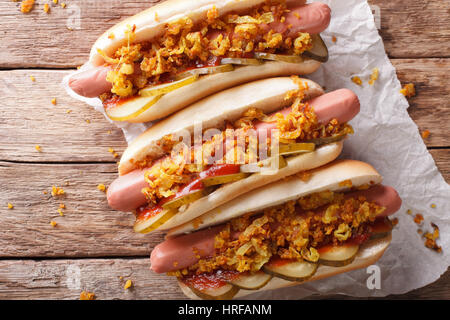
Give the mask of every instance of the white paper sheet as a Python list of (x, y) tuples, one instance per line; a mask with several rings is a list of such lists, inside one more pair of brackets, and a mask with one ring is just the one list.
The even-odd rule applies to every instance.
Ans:
[[(322, 35), (329, 49), (330, 59), (314, 74), (309, 77), (325, 87), (327, 91), (345, 87), (355, 91), (361, 102), (361, 112), (352, 122), (356, 134), (346, 141), (342, 158), (358, 159), (371, 163), (384, 177), (384, 183), (396, 188), (403, 200), (402, 209), (395, 215), (399, 220), (399, 225), (394, 229), (392, 244), (385, 254), (377, 263), (381, 272), (380, 288), (368, 289), (367, 280), (371, 276), (366, 269), (351, 272), (326, 279), (284, 289), (253, 294), (248, 298), (261, 299), (299, 299), (316, 293), (329, 294), (343, 294), (362, 297), (404, 293), (431, 283), (438, 279), (447, 269), (450, 264), (449, 246), (450, 242), (450, 187), (439, 172), (420, 135), (417, 127), (407, 113), (408, 103), (404, 96), (399, 93), (401, 87), (394, 68), (387, 57), (382, 40), (377, 31), (372, 13), (367, 1), (359, 0), (322, 1), (332, 7), (332, 18), (330, 26)], [(417, 232), (418, 227), (413, 221), (413, 216), (405, 214), (409, 208), (414, 213), (422, 213), (425, 218), (422, 229), (432, 231), (430, 221), (439, 226), (441, 236), (438, 241), (444, 252), (440, 254), (424, 247), (423, 239)], [(142, 124), (125, 124), (115, 122), (122, 129), (128, 143), (147, 127)], [(67, 89), (67, 76), (63, 83), (70, 95), (86, 102), (103, 112), (99, 99), (84, 99)], [(379, 78), (372, 87), (368, 83), (373, 68), (379, 68)], [(363, 81), (362, 87), (356, 85), (350, 79), (357, 74)], [(332, 42), (332, 36), (337, 37), (337, 43)], [(430, 204), (435, 204), (437, 208), (431, 208)]]

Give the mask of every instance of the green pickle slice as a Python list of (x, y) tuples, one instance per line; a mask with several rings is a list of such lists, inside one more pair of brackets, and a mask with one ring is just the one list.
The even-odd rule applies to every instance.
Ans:
[(202, 180), (203, 185), (206, 187), (224, 184), (227, 183), (234, 182), (245, 178), (250, 174), (241, 172), (239, 173), (218, 176), (208, 177)]
[(176, 209), (184, 205), (189, 204), (201, 198), (205, 195), (206, 195), (206, 190), (204, 189), (200, 189), (202, 190), (195, 191), (190, 193), (174, 199), (162, 205), (163, 208), (166, 209), (170, 210), (172, 209)]

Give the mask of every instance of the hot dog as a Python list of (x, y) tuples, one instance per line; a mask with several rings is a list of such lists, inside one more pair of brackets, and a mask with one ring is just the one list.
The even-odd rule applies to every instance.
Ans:
[[(146, 233), (157, 229), (166, 230), (181, 225), (226, 202), (246, 192), (302, 171), (318, 167), (336, 159), (342, 148), (342, 140), (353, 131), (348, 122), (360, 111), (359, 99), (351, 90), (343, 89), (324, 94), (320, 86), (310, 80), (294, 78), (274, 78), (256, 81), (220, 92), (196, 103), (151, 127), (126, 149), (119, 164), (119, 176), (108, 188), (107, 196), (109, 204), (113, 209), (124, 211), (136, 211), (135, 231)], [(189, 135), (187, 145), (191, 146), (196, 123), (202, 123), (199, 148), (204, 151), (200, 166), (192, 167), (179, 161), (177, 137)], [(205, 137), (212, 128), (216, 130), (212, 138)], [(196, 158), (191, 148), (188, 152), (190, 161)], [(240, 134), (244, 134), (243, 144), (239, 145)], [(257, 147), (252, 152), (250, 140)], [(279, 148), (275, 151), (276, 143), (278, 134)], [(208, 157), (214, 153), (214, 160)], [(274, 170), (263, 171), (270, 167)]]
[[(402, 201), (395, 189), (381, 184), (382, 178), (375, 169), (366, 163), (350, 160), (341, 160), (311, 171), (308, 180), (295, 176), (264, 186), (216, 208), (200, 217), (195, 226), (190, 223), (169, 232), (169, 238), (154, 248), (151, 254), (151, 269), (155, 272), (177, 276), (184, 293), (192, 298), (229, 299), (238, 293), (244, 295), (260, 290), (271, 289), (326, 277), (373, 264), (382, 254), (389, 244), (392, 226), (388, 217), (400, 209)], [(227, 219), (217, 219), (210, 223), (210, 217), (223, 217)]]
[(106, 113), (112, 120), (134, 122), (146, 122), (162, 118), (208, 95), (239, 84), (268, 77), (313, 73), (328, 56), (326, 47), (318, 34), (329, 26), (331, 14), (330, 7), (321, 3), (305, 4), (305, 0), (269, 1), (258, 0), (224, 1), (211, 0), (191, 1), (168, 0), (125, 20), (113, 27), (98, 39), (91, 51), (90, 59), (85, 68), (68, 79), (68, 87), (79, 95), (91, 98), (98, 97), (102, 99)]

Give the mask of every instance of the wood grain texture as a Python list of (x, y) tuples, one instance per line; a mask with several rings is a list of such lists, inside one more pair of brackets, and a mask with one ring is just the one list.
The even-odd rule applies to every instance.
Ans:
[[(84, 164), (80, 165), (70, 164), (28, 164), (0, 162), (0, 192), (1, 196), (0, 217), (0, 257), (85, 257), (128, 256), (147, 256), (153, 246), (162, 241), (162, 236), (159, 232), (151, 235), (135, 234), (132, 228), (135, 219), (132, 214), (113, 211), (108, 207), (105, 194), (96, 188), (99, 183), (109, 184), (117, 175), (115, 164)], [(59, 197), (51, 197), (52, 184), (63, 188), (66, 194)], [(65, 216), (60, 216), (57, 210), (62, 202), (67, 208), (62, 210)], [(56, 227), (50, 226), (50, 221), (58, 222)], [(8, 210), (7, 203), (13, 204), (14, 208)], [(45, 189), (48, 193), (44, 194)]]
[[(123, 299), (185, 299), (174, 278), (157, 274), (149, 270), (149, 259), (138, 258), (140, 259), (119, 259), (45, 260), (41, 261), (25, 260), (6, 260), (0, 261), (0, 300), (7, 299), (79, 299), (80, 294), (83, 290), (95, 293), (96, 299), (100, 300)], [(127, 279), (133, 282), (132, 288), (125, 290), (124, 285)]]
[(381, 28), (380, 33), (383, 39), (388, 55), (393, 58), (413, 58), (436, 57), (450, 57), (450, 25), (449, 21), (450, 9), (450, 1), (446, 0), (440, 1), (407, 1), (373, 0), (369, 0), (370, 5), (379, 5), (381, 12)]
[[(0, 27), (0, 34), (2, 38), (0, 45), (0, 67), (5, 68), (43, 67), (50, 68), (69, 68), (83, 64), (88, 58), (89, 50), (97, 38), (108, 28), (125, 18), (139, 12), (143, 9), (151, 6), (159, 1), (106, 0), (102, 1), (72, 0), (67, 3), (66, 9), (62, 9), (59, 5), (52, 5), (51, 14), (43, 13), (43, 3), (39, 2), (31, 13), (26, 15), (19, 12), (18, 3), (7, 1), (0, 2), (0, 9), (2, 20)], [(379, 6), (381, 10), (381, 35), (383, 36), (388, 54), (392, 57), (401, 58), (430, 57), (449, 57), (450, 47), (450, 27), (448, 20), (450, 9), (450, 1), (422, 1), (408, 2), (407, 7), (402, 1), (372, 0), (369, 2)], [(73, 28), (71, 32), (67, 27)]]

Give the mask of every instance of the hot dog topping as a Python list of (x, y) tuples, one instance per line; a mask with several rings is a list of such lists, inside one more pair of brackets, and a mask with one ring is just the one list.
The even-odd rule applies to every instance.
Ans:
[[(154, 85), (169, 81), (177, 75), (189, 69), (216, 65), (220, 64), (220, 58), (247, 58), (252, 57), (254, 52), (261, 52), (294, 55), (299, 55), (312, 48), (312, 39), (308, 33), (298, 32), (290, 32), (290, 25), (285, 26), (286, 14), (290, 12), (283, 1), (269, 1), (265, 4), (254, 8), (248, 13), (244, 15), (239, 15), (232, 13), (220, 17), (215, 7), (207, 11), (207, 19), (196, 25), (187, 17), (166, 24), (164, 35), (152, 42), (134, 43), (134, 27), (130, 26), (127, 45), (121, 47), (109, 58), (104, 52), (98, 51), (107, 63), (114, 66), (113, 70), (109, 71), (107, 79), (113, 85), (111, 93), (124, 98), (136, 94), (138, 90), (149, 84)], [(111, 97), (110, 93), (101, 97), (105, 99)]]
[[(252, 163), (256, 164), (269, 157), (273, 138), (281, 143), (290, 144), (333, 137), (341, 137), (354, 132), (349, 124), (340, 124), (335, 118), (326, 123), (320, 123), (312, 106), (303, 101), (306, 88), (303, 82), (299, 82), (299, 91), (289, 93), (289, 98), (295, 97), (294, 102), (288, 114), (276, 113), (270, 116), (254, 108), (247, 110), (240, 119), (233, 124), (229, 123), (219, 132), (207, 140), (203, 134), (200, 150), (187, 145), (186, 141), (178, 142), (174, 136), (166, 136), (163, 143), (167, 148), (170, 155), (154, 163), (145, 175), (145, 180), (149, 185), (142, 190), (150, 204), (157, 204), (161, 199), (173, 196), (184, 186), (198, 177), (198, 174), (213, 166), (226, 164), (236, 166)], [(273, 128), (278, 129), (272, 137), (268, 134), (266, 141), (262, 141), (255, 127), (256, 120), (273, 123)], [(261, 152), (261, 148), (265, 148), (265, 152)], [(150, 165), (146, 162), (142, 166)]]
[(221, 270), (244, 272), (248, 271), (256, 272), (273, 257), (295, 261), (303, 261), (318, 262), (320, 255), (320, 248), (329, 245), (339, 245), (351, 241), (363, 241), (370, 230), (370, 224), (383, 213), (385, 209), (361, 196), (357, 198), (345, 198), (343, 193), (327, 191), (317, 193), (267, 209), (261, 213), (254, 215), (249, 214), (232, 220), (225, 225), (222, 231), (215, 236), (214, 244), (215, 252), (213, 256), (200, 259), (193, 265), (187, 268), (172, 272), (171, 275), (184, 276), (190, 274), (201, 274)]

